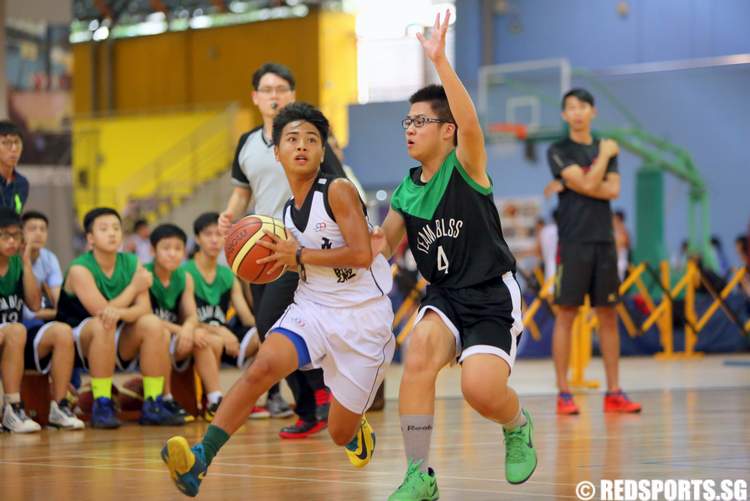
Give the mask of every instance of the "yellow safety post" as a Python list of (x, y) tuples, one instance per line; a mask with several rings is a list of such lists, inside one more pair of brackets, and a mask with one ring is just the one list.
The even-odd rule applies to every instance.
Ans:
[(572, 387), (597, 388), (601, 385), (598, 380), (585, 380), (585, 369), (590, 362), (592, 350), (592, 338), (593, 328), (597, 323), (596, 317), (592, 318), (592, 311), (590, 305), (589, 297), (586, 296), (583, 306), (579, 308), (573, 327), (572, 340), (571, 361), (572, 377), (570, 383)]
[[(720, 294), (721, 300), (726, 299), (733, 289), (739, 284), (746, 272), (745, 267), (741, 267), (735, 274), (731, 281), (727, 284)], [(703, 329), (708, 321), (720, 306), (720, 300), (716, 299), (704, 313), (696, 325), (696, 329), (699, 333)]]
[(418, 301), (422, 291), (426, 285), (426, 281), (422, 277), (417, 283), (414, 288), (404, 299), (394, 316), (393, 325), (394, 328), (400, 324), (403, 319), (411, 310), (411, 309)]
[(631, 338), (635, 337), (637, 333), (635, 324), (629, 314), (627, 310), (622, 303), (618, 303), (615, 308), (619, 316), (622, 320), (628, 334)]
[(687, 272), (688, 278), (685, 299), (685, 316), (686, 320), (685, 333), (685, 351), (682, 356), (687, 358), (700, 357), (704, 354), (695, 351), (695, 346), (697, 343), (697, 332), (693, 329), (697, 324), (697, 316), (695, 308), (695, 300), (696, 286), (700, 279), (698, 267), (694, 260), (689, 260), (687, 267)]
[(204, 393), (201, 379), (198, 372), (197, 367), (193, 363), (193, 374), (194, 380), (195, 396), (198, 408), (202, 411), (202, 405), (203, 393)]
[(673, 325), (673, 307), (671, 297), (666, 291), (669, 291), (671, 286), (670, 281), (670, 267), (668, 261), (661, 261), (660, 267), (662, 286), (664, 291), (662, 299), (662, 303), (665, 307), (659, 323), (660, 339), (663, 351), (656, 356), (661, 355), (665, 357), (671, 357), (674, 352)]

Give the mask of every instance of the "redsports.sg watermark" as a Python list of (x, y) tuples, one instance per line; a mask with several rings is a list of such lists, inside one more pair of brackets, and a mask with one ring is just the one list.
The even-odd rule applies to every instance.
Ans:
[(607, 501), (746, 501), (748, 497), (748, 482), (744, 480), (691, 480), (687, 479), (649, 480), (613, 479), (615, 480), (600, 480), (598, 485), (588, 481), (579, 482), (576, 487), (576, 494), (579, 500), (586, 501), (596, 500)]

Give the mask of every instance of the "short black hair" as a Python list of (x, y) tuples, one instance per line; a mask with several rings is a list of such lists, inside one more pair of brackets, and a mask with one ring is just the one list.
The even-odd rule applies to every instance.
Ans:
[(252, 83), (253, 87), (256, 91), (259, 89), (260, 81), (265, 74), (272, 73), (287, 81), (291, 90), (294, 91), (296, 86), (295, 79), (290, 69), (283, 65), (276, 63), (265, 63), (254, 72), (252, 78)]
[(198, 216), (194, 221), (193, 225), (194, 235), (197, 236), (205, 229), (209, 226), (218, 224), (219, 217), (219, 213), (215, 212), (207, 212)]
[(37, 211), (33, 210), (29, 210), (24, 213), (21, 217), (22, 224), (25, 225), (29, 221), (35, 219), (44, 221), (47, 226), (49, 226), (49, 222), (48, 218), (44, 213)]
[(107, 207), (98, 207), (93, 209), (86, 213), (83, 219), (83, 225), (85, 233), (92, 233), (93, 225), (96, 219), (103, 216), (110, 215), (114, 216), (121, 222), (121, 217), (115, 209)]
[(438, 119), (456, 125), (456, 131), (454, 134), (454, 145), (457, 144), (457, 125), (451, 111), (445, 90), (442, 85), (432, 84), (420, 89), (410, 96), (408, 103), (413, 104), (421, 102), (428, 102), (432, 110), (436, 115)]
[(151, 244), (155, 249), (159, 241), (168, 238), (178, 238), (185, 244), (187, 244), (187, 235), (179, 226), (169, 223), (162, 224), (153, 229), (149, 236)]
[(135, 221), (133, 227), (133, 231), (138, 231), (141, 227), (148, 226), (148, 221), (142, 218)]
[(749, 248), (748, 236), (743, 234), (741, 234), (736, 237), (735, 242), (736, 244), (740, 244), (740, 247), (743, 253), (746, 255), (748, 254), (748, 246)]
[(561, 107), (564, 111), (566, 100), (570, 97), (574, 97), (583, 102), (587, 103), (594, 108), (595, 102), (593, 95), (587, 90), (582, 88), (575, 88), (568, 91), (563, 97), (561, 103)]
[(5, 228), (13, 226), (21, 227), (21, 219), (19, 215), (12, 209), (5, 207), (0, 207), (0, 228)]
[(304, 121), (314, 125), (320, 134), (322, 142), (323, 149), (327, 141), (330, 126), (328, 121), (324, 115), (318, 109), (307, 103), (301, 102), (289, 103), (281, 110), (274, 119), (272, 136), (274, 145), (278, 146), (280, 142), (283, 129), (288, 124), (295, 121)]
[(14, 135), (20, 138), (22, 137), (21, 131), (19, 127), (14, 123), (8, 120), (0, 120), (0, 136), (7, 136)]

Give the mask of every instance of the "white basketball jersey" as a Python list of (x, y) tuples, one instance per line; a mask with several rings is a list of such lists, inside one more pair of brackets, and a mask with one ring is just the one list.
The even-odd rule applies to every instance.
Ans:
[[(357, 305), (372, 299), (385, 296), (390, 292), (392, 285), (392, 277), (389, 264), (382, 255), (378, 254), (373, 260), (370, 268), (334, 268), (305, 264), (295, 295), (299, 295), (309, 301), (331, 307), (344, 307)], [(284, 208), (284, 224), (304, 248), (329, 249), (345, 246), (346, 244), (339, 227), (334, 218), (327, 201), (327, 189), (332, 179), (320, 176), (315, 182), (301, 208), (295, 209), (293, 198), (289, 200)]]

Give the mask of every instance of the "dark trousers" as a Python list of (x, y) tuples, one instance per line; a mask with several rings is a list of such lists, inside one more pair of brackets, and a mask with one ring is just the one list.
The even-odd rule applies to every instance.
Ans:
[[(265, 335), (293, 301), (294, 294), (299, 278), (298, 273), (286, 272), (277, 281), (263, 285), (251, 285), (251, 291), (253, 299), (253, 309), (256, 320), (256, 324), (261, 340), (265, 340)], [(316, 402), (314, 392), (319, 389), (324, 388), (323, 375), (321, 368), (308, 371), (297, 370), (285, 378), (296, 400), (295, 411), (303, 421), (315, 421)], [(269, 394), (277, 393), (279, 389), (278, 384), (269, 390)]]

